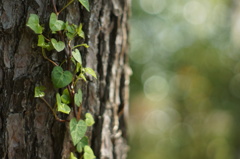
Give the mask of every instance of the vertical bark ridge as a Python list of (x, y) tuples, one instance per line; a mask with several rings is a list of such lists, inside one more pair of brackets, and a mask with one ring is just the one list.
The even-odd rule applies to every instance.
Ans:
[[(99, 91), (99, 97), (88, 98), (88, 101), (94, 99), (99, 102), (92, 103), (92, 107), (98, 107), (94, 109), (101, 110), (96, 112), (95, 111), (96, 119), (92, 140), (95, 152), (97, 151), (97, 156), (104, 159), (120, 158), (118, 159), (126, 158), (126, 155), (128, 148), (126, 141), (126, 131), (122, 126), (126, 126), (126, 122), (128, 107), (128, 102), (123, 100), (128, 100), (128, 94), (129, 76), (131, 72), (128, 66), (128, 62), (126, 54), (127, 50), (128, 27), (127, 24), (129, 5), (129, 1), (121, 1), (122, 3), (116, 0), (109, 1), (103, 0), (94, 2), (101, 6), (102, 10), (98, 12), (100, 25), (91, 25), (94, 26), (99, 26), (98, 29), (94, 28), (92, 34), (90, 34), (89, 43), (96, 51), (90, 50), (88, 54), (89, 58), (92, 56), (96, 56), (95, 62), (86, 63), (87, 65), (96, 66), (99, 74), (99, 81), (96, 87)], [(98, 24), (95, 20), (93, 23)], [(89, 31), (93, 28), (89, 27)], [(101, 142), (100, 148), (99, 150), (99, 145)]]

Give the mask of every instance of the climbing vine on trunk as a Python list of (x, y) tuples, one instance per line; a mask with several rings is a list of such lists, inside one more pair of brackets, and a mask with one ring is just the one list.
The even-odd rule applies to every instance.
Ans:
[[(91, 148), (88, 143), (88, 139), (86, 135), (87, 127), (94, 125), (94, 119), (90, 113), (86, 113), (84, 117), (85, 118), (81, 117), (82, 103), (82, 93), (81, 89), (76, 88), (78, 81), (82, 80), (86, 82), (87, 78), (86, 79), (87, 74), (97, 78), (97, 76), (94, 70), (88, 67), (83, 67), (82, 62), (81, 54), (77, 47), (83, 47), (88, 48), (89, 46), (85, 43), (74, 45), (72, 41), (78, 37), (84, 39), (85, 37), (84, 31), (82, 29), (83, 24), (72, 24), (67, 21), (65, 22), (59, 19), (59, 14), (72, 3), (75, 1), (71, 0), (58, 12), (55, 5), (53, 1), (54, 11), (50, 16), (49, 21), (50, 34), (44, 32), (44, 27), (40, 24), (38, 15), (34, 14), (30, 14), (28, 21), (26, 25), (31, 28), (38, 37), (38, 41), (37, 46), (41, 47), (43, 57), (47, 60), (54, 65), (53, 69), (51, 73), (51, 80), (53, 85), (57, 90), (55, 95), (56, 101), (54, 106), (51, 106), (48, 101), (44, 98), (45, 94), (44, 89), (45, 91), (46, 87), (41, 85), (36, 86), (35, 89), (34, 97), (39, 98), (44, 101), (51, 111), (57, 121), (69, 123), (69, 128), (72, 142), (75, 147), (75, 151), (70, 154), (69, 153), (70, 159), (77, 159), (77, 157), (87, 159), (91, 159), (96, 158)], [(46, 55), (46, 51), (51, 51), (54, 50), (65, 55), (62, 55), (65, 57), (61, 63), (58, 63), (52, 60)], [(67, 115), (73, 114), (70, 120), (66, 119), (62, 119), (58, 117), (58, 113), (69, 114)], [(86, 10), (89, 11), (89, 4), (88, 0), (78, 0)]]

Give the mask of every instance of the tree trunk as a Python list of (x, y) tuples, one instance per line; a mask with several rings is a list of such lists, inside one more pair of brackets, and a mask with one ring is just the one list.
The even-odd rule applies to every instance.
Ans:
[[(0, 159), (51, 159), (68, 158), (72, 145), (66, 128), (69, 123), (62, 123), (55, 120), (51, 112), (45, 104), (40, 100), (34, 97), (34, 86), (42, 84), (48, 87), (46, 94), (46, 98), (53, 106), (55, 102), (54, 92), (56, 92), (51, 83), (50, 74), (53, 66), (42, 57), (40, 48), (36, 46), (37, 44), (37, 37), (30, 29), (25, 26), (30, 13), (38, 14), (40, 18), (40, 22), (45, 24), (44, 28), (47, 29), (50, 13), (53, 12), (52, 0), (1, 0), (0, 3), (0, 109)], [(126, 138), (126, 121), (128, 110), (128, 94), (129, 76), (131, 72), (128, 66), (128, 59), (126, 53), (128, 49), (128, 27), (127, 23), (129, 12), (130, 0), (90, 0), (90, 12), (88, 12), (76, 1), (68, 7), (60, 18), (78, 24), (83, 23), (83, 27), (86, 37), (85, 42), (91, 47), (81, 50), (84, 66), (90, 67), (97, 72), (98, 80), (89, 77), (88, 83), (79, 85), (83, 92), (83, 111), (92, 113), (96, 123), (88, 130), (87, 134), (90, 140), (90, 144), (97, 158), (106, 159), (125, 159), (128, 149)], [(65, 0), (57, 0), (57, 9), (60, 9), (68, 2)], [(58, 60), (58, 54), (54, 52), (47, 54), (54, 60)], [(63, 115), (62, 118), (68, 118)]]

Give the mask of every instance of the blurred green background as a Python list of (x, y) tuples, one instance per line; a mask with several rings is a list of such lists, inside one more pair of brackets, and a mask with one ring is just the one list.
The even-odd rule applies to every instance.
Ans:
[(128, 159), (240, 159), (240, 48), (240, 0), (232, 0), (132, 0), (132, 16), (130, 22), (131, 27), (130, 38), (131, 50), (129, 56), (133, 74), (131, 78), (131, 87), (129, 137), (130, 147)]

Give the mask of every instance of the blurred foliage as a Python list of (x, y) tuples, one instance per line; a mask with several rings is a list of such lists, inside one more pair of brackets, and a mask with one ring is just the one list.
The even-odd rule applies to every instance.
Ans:
[(131, 42), (130, 62), (133, 72), (131, 79), (131, 85), (130, 122), (129, 127), (130, 139), (130, 148), (129, 159), (234, 159), (240, 157), (240, 129), (239, 125), (240, 117), (240, 57), (239, 48), (233, 45), (232, 34), (234, 6), (233, 1), (222, 0), (132, 0), (132, 11), (130, 44)]

